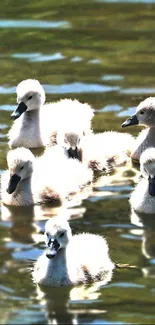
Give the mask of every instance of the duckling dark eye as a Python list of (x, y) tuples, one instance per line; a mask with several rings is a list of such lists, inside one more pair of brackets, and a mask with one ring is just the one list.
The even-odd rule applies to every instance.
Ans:
[(59, 237), (63, 237), (65, 233), (66, 232), (64, 232), (60, 234)]
[(22, 166), (21, 165), (20, 170), (23, 170), (24, 168), (24, 166)]
[(140, 111), (140, 114), (143, 115), (144, 113), (144, 111)]
[(33, 99), (32, 98), (32, 96), (29, 96), (27, 100)]

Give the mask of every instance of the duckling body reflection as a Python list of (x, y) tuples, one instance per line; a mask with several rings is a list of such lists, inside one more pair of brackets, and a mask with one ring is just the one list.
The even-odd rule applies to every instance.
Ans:
[(19, 83), (16, 90), (17, 94), (17, 101), (18, 105), (16, 109), (11, 116), (15, 120), (11, 129), (9, 133), (9, 145), (12, 147), (19, 147), (34, 148), (43, 146), (55, 143), (55, 137), (57, 132), (61, 127), (65, 125), (67, 127), (70, 123), (70, 125), (80, 122), (80, 131), (85, 132), (89, 132), (91, 125), (91, 120), (94, 114), (92, 109), (87, 103), (83, 104), (76, 100), (66, 99), (61, 100), (53, 103), (45, 104), (45, 93), (43, 88), (38, 80), (27, 79)]
[(2, 191), (2, 202), (8, 205), (22, 206), (27, 205), (31, 205), (41, 203), (52, 202), (55, 204), (62, 204), (66, 198), (67, 199), (70, 194), (73, 194), (79, 191), (81, 187), (92, 180), (92, 171), (78, 161), (71, 159), (67, 159), (61, 148), (54, 146), (51, 150), (50, 155), (51, 159), (47, 159), (46, 155), (37, 159), (36, 159), (29, 149), (23, 148), (19, 148), (9, 151), (7, 158), (9, 170), (2, 175), (1, 185)]
[(126, 127), (128, 126), (140, 124), (140, 125), (144, 125), (148, 128), (146, 128), (140, 132), (140, 133), (135, 141), (135, 143), (131, 153), (131, 157), (135, 160), (139, 160), (141, 155), (144, 150), (151, 147), (155, 147), (155, 97), (150, 97), (148, 98), (147, 98), (139, 104), (134, 115), (128, 118), (122, 125), (122, 127)]
[(41, 285), (54, 286), (60, 286), (82, 284), (100, 281), (105, 278), (110, 280), (114, 265), (109, 256), (107, 241), (101, 236), (88, 233), (84, 233), (72, 236), (71, 229), (67, 220), (57, 217), (53, 217), (52, 219), (48, 220), (45, 226), (45, 240), (48, 247), (46, 251), (40, 256), (35, 264), (34, 269), (32, 274), (34, 282)]
[(149, 148), (144, 151), (141, 155), (140, 160), (140, 167), (143, 177), (144, 178), (140, 179), (133, 192), (131, 195), (130, 202), (131, 206), (135, 211), (143, 213), (155, 213), (155, 148)]

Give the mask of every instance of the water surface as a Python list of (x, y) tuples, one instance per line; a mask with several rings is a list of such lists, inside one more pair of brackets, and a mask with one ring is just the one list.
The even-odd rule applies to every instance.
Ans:
[[(155, 45), (154, 41), (155, 23), (155, 6), (154, 1), (85, 1), (65, 0), (55, 1), (45, 0), (35, 1), (9, 0), (0, 3), (0, 42), (1, 46), (0, 59), (1, 66), (0, 81), (0, 174), (6, 167), (6, 156), (8, 149), (7, 140), (7, 134), (12, 122), (10, 116), (16, 104), (15, 88), (20, 81), (27, 78), (34, 78), (39, 80), (45, 88), (47, 101), (52, 101), (67, 97), (90, 103), (95, 111), (93, 126), (95, 132), (102, 132), (106, 130), (116, 130), (122, 132), (121, 124), (127, 116), (134, 113), (135, 108), (139, 102), (149, 96), (153, 96), (155, 92)], [(1, 324), (59, 324), (68, 322), (74, 324), (155, 324), (155, 226), (154, 217), (143, 218), (132, 213), (128, 201), (133, 188), (137, 171), (129, 165), (119, 169), (118, 173), (110, 176), (104, 176), (97, 180), (89, 197), (82, 200), (76, 206), (69, 209), (67, 213), (70, 215), (73, 232), (87, 231), (97, 233), (106, 237), (109, 244), (111, 258), (116, 262), (136, 265), (138, 269), (115, 270), (111, 281), (101, 288), (87, 288), (81, 287), (44, 290), (36, 287), (32, 282), (30, 271), (33, 262), (41, 253), (44, 248), (43, 234), (45, 220), (62, 211), (51, 207), (19, 208), (8, 209), (2, 205), (0, 225), (1, 257), (0, 261), (1, 267)], [(141, 128), (132, 127), (126, 131), (136, 135)]]

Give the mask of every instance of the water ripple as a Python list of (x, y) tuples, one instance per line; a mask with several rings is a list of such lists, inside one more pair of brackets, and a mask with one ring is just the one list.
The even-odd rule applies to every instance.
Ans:
[[(47, 94), (56, 94), (83, 93), (96, 93), (109, 92), (116, 91), (120, 89), (120, 87), (110, 86), (97, 84), (93, 84), (89, 83), (90, 84), (79, 82), (74, 82), (72, 83), (59, 85), (55, 85), (43, 84), (43, 86)], [(16, 87), (12, 87), (0, 86), (0, 94), (11, 94), (16, 92)], [(5, 110), (10, 110), (11, 105), (2, 105), (1, 108)]]
[(78, 56), (76, 56), (72, 58), (71, 61), (72, 62), (79, 62), (83, 60), (84, 59)]
[(16, 91), (16, 87), (10, 87), (0, 86), (0, 94), (9, 94), (17, 92)]
[(92, 93), (109, 92), (116, 91), (120, 89), (120, 87), (109, 86), (105, 85), (93, 84), (88, 84), (80, 82), (75, 82), (73, 83), (61, 85), (42, 85), (44, 86), (47, 93), (51, 94), (55, 94), (55, 93), (59, 94), (74, 93)]
[(33, 20), (5, 20), (1, 19), (0, 22), (0, 28), (40, 28), (69, 28), (72, 26), (66, 21), (51, 21)]
[(122, 80), (125, 78), (121, 75), (105, 75), (101, 77), (101, 80), (104, 81), (113, 81), (116, 80), (114, 81)]
[(132, 116), (134, 113), (135, 115), (136, 107), (130, 107), (126, 110), (122, 111), (117, 114), (117, 116), (121, 117)]
[(130, 288), (145, 288), (146, 286), (142, 284), (133, 283), (129, 282), (117, 282), (119, 283), (114, 283), (106, 285), (105, 287), (111, 288), (114, 287)]
[(141, 95), (148, 94), (154, 94), (155, 92), (155, 88), (146, 88), (134, 87), (136, 88), (132, 87), (134, 88), (129, 88), (121, 90), (120, 91), (121, 94), (128, 94), (126, 95), (130, 94), (128, 95), (132, 94), (136, 95), (143, 94)]
[(95, 112), (101, 113), (102, 112), (114, 112), (119, 111), (123, 108), (119, 105), (115, 104), (110, 104), (112, 105), (107, 105), (100, 109), (95, 110)]
[(12, 54), (12, 57), (15, 58), (22, 59), (26, 59), (30, 62), (46, 62), (51, 61), (60, 60), (65, 58), (64, 54), (63, 56), (60, 52), (52, 54), (44, 55), (40, 53), (16, 53)]
[[(16, 107), (15, 105), (0, 105), (0, 112), (1, 110), (8, 111), (14, 111)], [(15, 91), (14, 90), (14, 92), (15, 92)]]
[(155, 0), (96, 0), (96, 2), (103, 3), (101, 2), (105, 3), (103, 2), (112, 3), (146, 3), (144, 4), (151, 3), (155, 3)]

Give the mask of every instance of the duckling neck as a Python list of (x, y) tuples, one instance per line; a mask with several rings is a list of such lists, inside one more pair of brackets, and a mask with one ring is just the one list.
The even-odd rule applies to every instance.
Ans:
[(42, 135), (42, 129), (40, 123), (40, 109), (33, 109), (35, 110), (26, 111), (23, 115), (21, 132), (20, 137), (20, 142), (22, 142), (22, 145), (26, 147), (31, 148), (40, 147), (44, 145), (44, 141), (45, 141)]
[(29, 121), (31, 121), (34, 117), (35, 115), (35, 117), (39, 116), (39, 110), (37, 109), (33, 110), (27, 111), (25, 113), (25, 118)]

